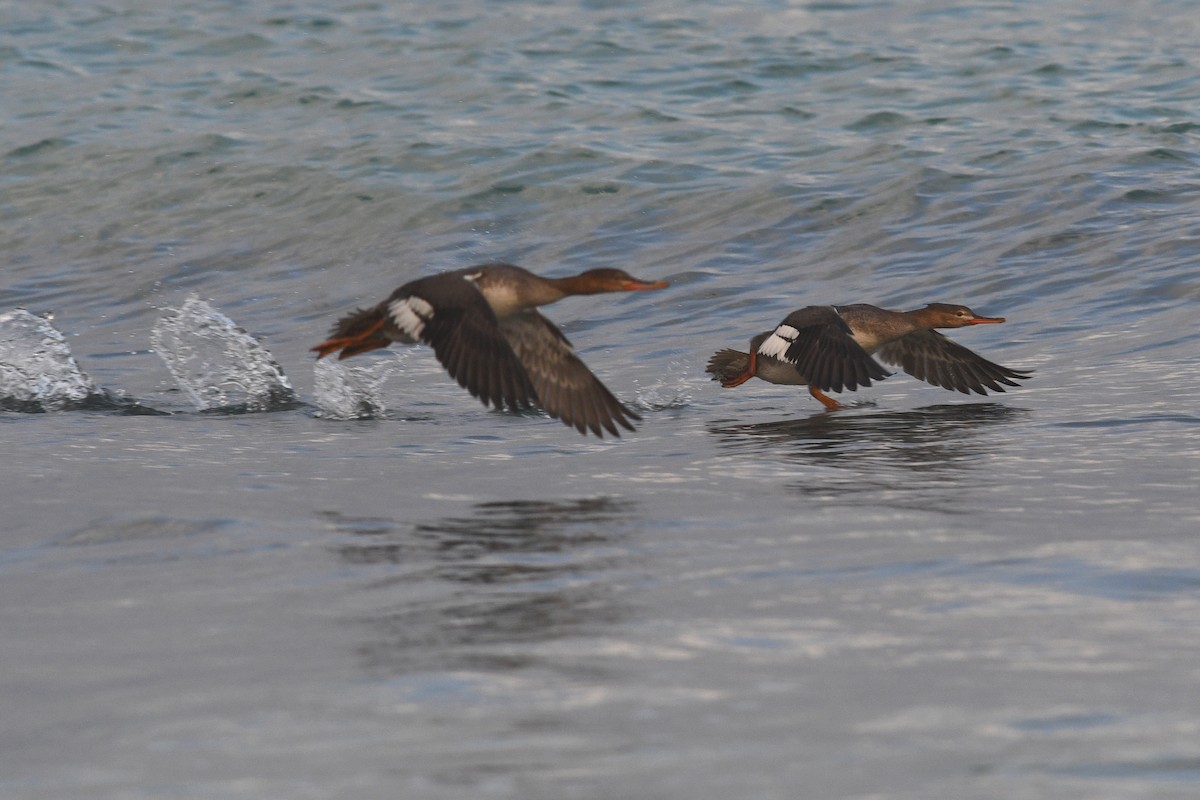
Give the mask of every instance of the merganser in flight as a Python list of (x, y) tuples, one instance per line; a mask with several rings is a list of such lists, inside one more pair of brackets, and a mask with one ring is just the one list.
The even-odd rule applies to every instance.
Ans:
[(966, 306), (934, 303), (913, 311), (893, 311), (866, 304), (806, 307), (790, 313), (775, 329), (752, 338), (749, 354), (730, 349), (719, 350), (709, 361), (705, 370), (728, 389), (755, 377), (777, 384), (808, 385), (810, 394), (831, 411), (844, 407), (822, 392), (853, 390), (890, 375), (872, 355), (930, 384), (965, 393), (987, 394), (988, 389), (1000, 392), (1032, 377), (1029, 371), (1015, 370), (993, 363), (933, 329), (1006, 322), (1004, 318), (980, 316)]
[(419, 278), (396, 289), (384, 302), (367, 309), (360, 309), (338, 320), (328, 340), (312, 348), (320, 358), (339, 350), (339, 360), (394, 343), (429, 343), (440, 362), (457, 382), (486, 405), (520, 411), (538, 405), (555, 418), (585, 434), (589, 430), (601, 438), (604, 430), (619, 437), (618, 424), (631, 432), (640, 416), (617, 400), (577, 356), (564, 334), (536, 309), (568, 296), (666, 288), (666, 281), (641, 281), (618, 269), (593, 269), (571, 277), (543, 278), (515, 265), (494, 263)]

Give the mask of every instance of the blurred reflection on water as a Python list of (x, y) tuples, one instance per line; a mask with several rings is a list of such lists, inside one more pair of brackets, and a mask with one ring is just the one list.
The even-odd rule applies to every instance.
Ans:
[(896, 508), (952, 512), (970, 510), (961, 505), (962, 489), (985, 482), (988, 475), (978, 473), (995, 442), (998, 430), (1029, 417), (1027, 411), (992, 402), (934, 406), (906, 411), (858, 413), (818, 413), (799, 419), (758, 423), (714, 422), (707, 427), (723, 450), (742, 457), (758, 454), (764, 469), (773, 464), (781, 475), (796, 474), (803, 478), (786, 484), (791, 491), (832, 504), (874, 502), (885, 503)]
[(633, 522), (636, 504), (605, 497), (560, 501), (514, 501), (477, 503), (469, 514), (411, 525), (384, 520), (327, 517), (336, 529), (353, 537), (333, 547), (340, 557), (352, 565), (395, 565), (399, 571), (368, 586), (380, 606), (365, 617), (371, 636), (360, 652), (369, 670), (399, 672), (440, 668), (513, 668), (529, 663), (530, 657), (506, 646), (595, 632), (618, 621), (627, 613), (609, 574), (623, 567), (630, 557), (621, 547), (624, 530)]

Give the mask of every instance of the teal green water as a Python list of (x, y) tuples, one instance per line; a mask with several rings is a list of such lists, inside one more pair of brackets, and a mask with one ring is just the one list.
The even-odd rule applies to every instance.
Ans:
[[(46, 3), (0, 8), (0, 308), (47, 312), (94, 383), (172, 416), (134, 416), (98, 410), (0, 414), (0, 707), (0, 796), (19, 798), (734, 798), (1195, 797), (1200, 774), (1194, 665), (1200, 655), (1200, 455), (1195, 317), (1200, 249), (1200, 21), (1188, 3), (709, 3), (509, 3)], [(502, 258), (550, 275), (609, 265), (673, 284), (667, 291), (569, 300), (547, 309), (603, 380), (646, 419), (621, 441), (584, 439), (552, 419), (487, 412), (445, 377), (426, 349), (364, 357), (383, 372), (384, 419), (339, 422), (319, 417), (310, 352), (337, 316), (417, 276)], [(823, 415), (805, 392), (759, 383), (722, 391), (702, 371), (712, 351), (743, 344), (803, 304), (859, 302), (911, 308), (940, 299), (1009, 321), (950, 335), (997, 362), (1036, 371), (1026, 386), (1003, 395), (965, 398), (898, 375), (856, 395), (850, 411)], [(268, 346), (303, 404), (271, 414), (196, 414), (150, 346), (155, 322), (195, 292)]]

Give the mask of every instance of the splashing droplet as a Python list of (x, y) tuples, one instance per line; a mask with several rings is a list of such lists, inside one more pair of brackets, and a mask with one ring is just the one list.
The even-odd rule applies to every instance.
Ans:
[(181, 389), (198, 409), (204, 411), (217, 410), (229, 413), (269, 411), (293, 407), (297, 401), (295, 393), (279, 364), (264, 346), (231, 320), (195, 295), (190, 295), (179, 309), (167, 309), (150, 333), (153, 347)]
[(77, 364), (62, 334), (47, 320), (22, 309), (0, 314), (0, 407), (23, 411), (51, 411), (77, 406), (98, 393), (93, 381)]
[(320, 410), (318, 415), (330, 419), (377, 419), (385, 416), (386, 408), (381, 395), (381, 387), (385, 380), (398, 370), (397, 363), (380, 363), (369, 366), (348, 366), (332, 359), (322, 359), (315, 362), (314, 369), (315, 400)]

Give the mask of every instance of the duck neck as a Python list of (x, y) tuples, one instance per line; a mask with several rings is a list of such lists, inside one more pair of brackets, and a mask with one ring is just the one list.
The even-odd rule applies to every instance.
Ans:
[(544, 289), (547, 294), (553, 294), (553, 299), (545, 302), (552, 302), (567, 296), (578, 295), (588, 295), (603, 292), (587, 274), (546, 279)]
[(558, 279), (547, 279), (519, 270), (501, 265), (502, 267), (484, 271), (478, 275), (477, 285), (498, 317), (504, 318), (524, 310), (551, 303), (561, 299), (568, 294), (558, 283)]
[(838, 307), (838, 312), (851, 329), (853, 339), (869, 353), (922, 327), (920, 322), (914, 315), (918, 312), (893, 311), (863, 304), (851, 306)]
[(900, 312), (912, 330), (929, 329), (935, 328), (938, 320), (936, 313), (927, 307), (905, 312)]

